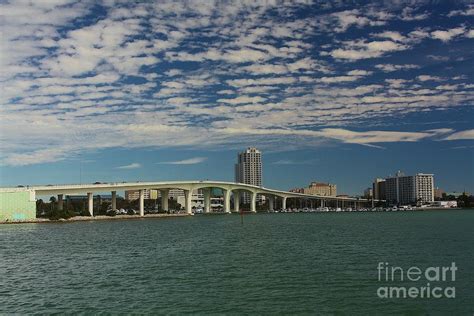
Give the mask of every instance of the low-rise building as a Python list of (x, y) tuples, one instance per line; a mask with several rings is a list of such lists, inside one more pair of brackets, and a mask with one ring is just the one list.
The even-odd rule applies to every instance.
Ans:
[[(139, 190), (126, 190), (125, 193), (125, 199), (129, 201), (131, 201), (139, 199), (140, 195)], [(158, 190), (150, 189), (145, 189), (144, 192), (144, 198), (145, 200), (150, 199), (157, 199), (158, 197)]]
[(364, 198), (366, 198), (371, 199), (373, 196), (373, 190), (372, 188), (368, 188), (364, 190)]
[(324, 183), (318, 182), (312, 182), (309, 187), (304, 189), (304, 194), (312, 195), (327, 196), (336, 196), (337, 194), (337, 189), (335, 184)]
[(303, 188), (293, 188), (289, 190), (289, 192), (298, 193), (299, 193), (303, 194), (305, 189)]
[(434, 198), (435, 200), (439, 200), (443, 198), (443, 194), (445, 194), (445, 191), (444, 190), (439, 188), (435, 188), (434, 191)]

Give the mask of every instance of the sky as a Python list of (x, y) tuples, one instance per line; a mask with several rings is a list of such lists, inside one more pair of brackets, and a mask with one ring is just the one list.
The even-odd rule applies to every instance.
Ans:
[(233, 181), (237, 153), (253, 145), (263, 152), (263, 186), (271, 188), (286, 189), (306, 186), (312, 181), (337, 183), (338, 193), (361, 194), (376, 177), (386, 177), (401, 169), (406, 174), (435, 173), (435, 186), (450, 191), (474, 191), (474, 78), (474, 5), (467, 1), (336, 1), (330, 4), (326, 1), (76, 1), (67, 0), (25, 1), (0, 1), (0, 186), (121, 181), (216, 180)]

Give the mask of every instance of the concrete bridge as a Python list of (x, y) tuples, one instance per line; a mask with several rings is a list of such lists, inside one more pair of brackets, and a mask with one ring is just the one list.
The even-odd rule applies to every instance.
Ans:
[[(363, 205), (369, 206), (372, 200), (348, 197), (324, 196), (310, 195), (272, 189), (239, 183), (216, 181), (168, 181), (164, 182), (133, 182), (85, 184), (33, 186), (18, 188), (0, 188), (0, 192), (29, 192), (29, 197), (30, 201), (35, 201), (35, 196), (52, 195), (57, 195), (58, 208), (62, 210), (65, 195), (87, 194), (88, 200), (88, 211), (92, 217), (94, 213), (93, 204), (93, 197), (94, 193), (111, 191), (112, 199), (112, 209), (116, 209), (116, 192), (124, 190), (139, 190), (139, 214), (144, 217), (144, 189), (151, 189), (159, 190), (161, 193), (162, 210), (167, 211), (168, 207), (169, 189), (180, 189), (184, 191), (185, 199), (185, 209), (188, 214), (191, 214), (192, 210), (191, 206), (193, 190), (202, 189), (204, 194), (204, 201), (205, 207), (204, 212), (210, 212), (210, 197), (212, 188), (219, 188), (223, 190), (224, 194), (224, 212), (239, 212), (241, 194), (247, 192), (250, 196), (250, 212), (256, 212), (256, 207), (257, 195), (264, 195), (269, 201), (268, 205), (270, 210), (274, 209), (276, 204), (277, 200), (281, 200), (281, 208), (286, 209), (288, 199), (293, 198), (310, 202), (311, 206), (324, 206), (328, 203), (332, 203), (335, 206), (346, 207), (351, 206), (357, 208)], [(231, 210), (231, 197), (234, 202), (234, 206)]]

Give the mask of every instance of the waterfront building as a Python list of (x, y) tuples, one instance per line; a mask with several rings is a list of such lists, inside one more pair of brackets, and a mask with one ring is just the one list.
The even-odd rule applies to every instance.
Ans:
[[(191, 202), (191, 207), (192, 209), (199, 208), (204, 208), (205, 203), (204, 199), (204, 195), (202, 191), (203, 190), (194, 190), (192, 191)], [(183, 191), (183, 195), (178, 195), (176, 198), (177, 203), (178, 203), (184, 208), (186, 202), (185, 201), (185, 196)]]
[(335, 184), (316, 182), (312, 182), (309, 186), (309, 187), (304, 189), (304, 194), (314, 195), (325, 196), (336, 196), (337, 194), (337, 188)]
[(289, 190), (290, 191), (288, 192), (299, 193), (303, 194), (304, 192), (304, 188), (293, 188)]
[(437, 188), (434, 189), (434, 199), (437, 200), (441, 200), (443, 198), (443, 194), (445, 194), (445, 191), (444, 190), (437, 187)]
[(453, 197), (458, 198), (463, 195), (470, 196), (470, 193), (466, 192), (448, 192), (447, 191), (446, 196), (455, 196)]
[(398, 171), (395, 177), (390, 177), (385, 179), (386, 199), (388, 204), (393, 205), (423, 204), (434, 202), (434, 174), (425, 174), (419, 173), (413, 176), (407, 176)]
[[(235, 165), (235, 182), (247, 184), (262, 187), (262, 154), (257, 148), (253, 147), (249, 147), (246, 151), (239, 153), (237, 157), (237, 162)], [(250, 195), (246, 192), (244, 192), (241, 198), (244, 204), (250, 203)], [(261, 196), (258, 196), (256, 201), (261, 202), (262, 198)]]
[[(174, 199), (172, 200), (177, 200), (179, 196), (180, 197), (184, 197), (185, 195), (183, 190), (179, 189), (170, 189), (168, 194), (169, 198)], [(159, 197), (161, 197), (161, 191), (158, 192)]]
[[(96, 194), (98, 195), (93, 195), (93, 199), (94, 199), (100, 202), (97, 203), (106, 202), (111, 202), (112, 200), (112, 195), (108, 194)], [(66, 200), (71, 201), (83, 201), (87, 200), (87, 195), (66, 195), (65, 198)], [(115, 197), (118, 198), (122, 198), (119, 196)]]
[(373, 190), (372, 188), (368, 188), (364, 190), (364, 197), (367, 198), (371, 199), (373, 196)]
[(373, 194), (373, 198), (376, 200), (385, 200), (386, 198), (386, 183), (385, 179), (375, 178), (372, 187)]
[[(138, 200), (140, 196), (139, 190), (126, 190), (125, 193), (125, 199), (129, 201)], [(144, 198), (145, 200), (150, 199), (156, 199), (159, 197), (158, 194), (157, 190), (149, 189), (144, 189)]]
[[(197, 190), (193, 190), (191, 198), (191, 209), (205, 209), (205, 198), (204, 191), (201, 189)], [(211, 196), (210, 197), (210, 211), (222, 210), (224, 206), (224, 195), (212, 196), (212, 192), (210, 192)], [(184, 209), (185, 203), (185, 194), (179, 195), (176, 199), (177, 203), (181, 205)]]

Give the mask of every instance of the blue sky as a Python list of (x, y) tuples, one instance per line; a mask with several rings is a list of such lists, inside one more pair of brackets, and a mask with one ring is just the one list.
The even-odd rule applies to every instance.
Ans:
[(264, 152), (264, 186), (284, 189), (306, 185), (313, 180), (337, 183), (339, 193), (359, 194), (377, 177), (385, 177), (398, 171), (435, 173), (435, 185), (450, 191), (474, 191), (473, 57), (474, 39), (473, 19), (474, 6), (468, 2), (399, 1), (392, 3), (343, 1), (333, 5), (322, 1), (275, 3), (271, 1), (203, 1), (130, 3), (126, 1), (82, 1), (57, 0), (1, 2), (0, 7), (1, 39), (0, 185), (70, 183), (103, 181), (212, 179), (232, 181), (236, 152), (255, 145)]

